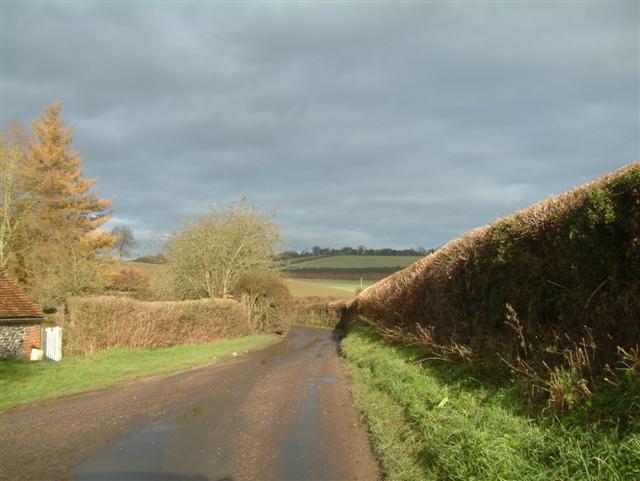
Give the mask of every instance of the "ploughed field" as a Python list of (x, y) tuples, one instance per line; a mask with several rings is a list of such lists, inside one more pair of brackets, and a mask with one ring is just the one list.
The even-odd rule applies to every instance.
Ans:
[(296, 259), (283, 263), (283, 267), (299, 270), (302, 269), (319, 269), (348, 268), (352, 269), (373, 268), (393, 268), (391, 267), (403, 268), (422, 258), (419, 256), (386, 256), (364, 255), (343, 255), (341, 256), (325, 256)]

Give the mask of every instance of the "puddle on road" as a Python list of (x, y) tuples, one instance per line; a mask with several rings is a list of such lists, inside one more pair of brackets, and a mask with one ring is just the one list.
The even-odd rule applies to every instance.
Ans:
[(72, 470), (73, 475), (70, 479), (74, 481), (209, 481), (206, 477), (196, 474), (183, 474), (166, 472), (167, 450), (169, 445), (174, 439), (176, 432), (181, 426), (197, 422), (205, 415), (205, 408), (201, 405), (197, 404), (189, 407), (173, 421), (157, 422), (151, 423), (139, 430), (131, 433), (121, 440), (85, 460)]
[[(305, 393), (300, 414), (291, 429), (291, 435), (280, 443), (279, 453), (280, 465), (280, 480), (307, 480), (322, 481), (335, 479), (331, 458), (327, 449), (327, 442), (320, 433), (323, 420), (319, 413), (320, 409), (320, 401), (318, 397), (319, 383), (337, 383), (338, 378), (330, 376), (316, 376), (308, 378), (304, 381)], [(321, 353), (326, 346), (322, 345), (319, 348)], [(307, 375), (311, 374), (309, 366)], [(312, 360), (311, 364), (316, 365)]]
[(120, 441), (84, 461), (73, 470), (73, 481), (135, 481), (180, 479), (165, 476), (161, 471), (165, 448), (169, 441), (173, 426), (165, 423), (153, 423), (140, 430), (132, 433)]
[(316, 481), (328, 480), (332, 479), (328, 470), (327, 461), (328, 457), (322, 441), (318, 435), (318, 402), (315, 384), (309, 380), (304, 383), (308, 389), (302, 405), (302, 411), (292, 430), (293, 435), (280, 443), (280, 457), (281, 463), (279, 480), (299, 480), (312, 479)]

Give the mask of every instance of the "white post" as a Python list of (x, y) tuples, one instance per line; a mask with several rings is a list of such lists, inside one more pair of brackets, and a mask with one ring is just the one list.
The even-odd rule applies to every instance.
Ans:
[(52, 361), (60, 361), (62, 358), (62, 327), (55, 327), (45, 328), (43, 331), (43, 335), (45, 354), (45, 359)]

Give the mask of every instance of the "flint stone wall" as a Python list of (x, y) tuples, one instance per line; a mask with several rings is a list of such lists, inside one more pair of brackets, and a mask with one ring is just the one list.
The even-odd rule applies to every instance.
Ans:
[(23, 357), (24, 349), (25, 326), (0, 326), (0, 358), (17, 357)]

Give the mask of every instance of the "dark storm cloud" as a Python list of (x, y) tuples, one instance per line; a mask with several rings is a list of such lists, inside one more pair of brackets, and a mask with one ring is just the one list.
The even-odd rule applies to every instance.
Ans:
[(100, 177), (101, 193), (115, 198), (117, 213), (112, 222), (131, 225), (140, 237), (156, 242), (186, 217), (201, 212), (209, 201), (224, 203), (245, 195), (265, 209), (275, 204), (289, 247), (302, 248), (314, 245), (436, 246), (461, 233), (639, 158), (639, 6), (636, 2), (355, 4), (162, 3), (50, 2), (45, 4), (4, 2), (2, 6), (2, 121), (34, 118), (46, 103), (59, 98), (65, 102), (64, 116), (76, 129), (76, 143), (85, 153), (87, 174)]

